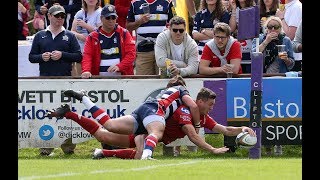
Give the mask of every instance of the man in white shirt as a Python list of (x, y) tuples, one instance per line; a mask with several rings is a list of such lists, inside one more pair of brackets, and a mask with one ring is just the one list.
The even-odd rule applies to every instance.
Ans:
[[(276, 16), (279, 17), (282, 21), (282, 26), (285, 33), (289, 38), (293, 41), (296, 32), (299, 25), (302, 20), (302, 3), (298, 0), (286, 0), (285, 9), (284, 11), (277, 11)], [(291, 71), (301, 71), (302, 57), (302, 53), (293, 53), (293, 55), (295, 60), (295, 64)]]
[(169, 68), (171, 75), (175, 75), (179, 74), (183, 77), (189, 76), (195, 74), (197, 74), (198, 70), (199, 63), (198, 52), (198, 48), (197, 44), (186, 31), (186, 23), (183, 17), (175, 16), (170, 20), (169, 25), (170, 25), (168, 29), (160, 33), (157, 37), (155, 47), (155, 56), (157, 65), (160, 69), (166, 67), (165, 61), (168, 59), (171, 61), (170, 68)]

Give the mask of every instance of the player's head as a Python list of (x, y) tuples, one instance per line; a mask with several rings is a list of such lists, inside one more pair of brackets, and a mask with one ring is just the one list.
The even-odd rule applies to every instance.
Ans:
[(186, 84), (184, 80), (181, 75), (176, 75), (170, 79), (167, 85), (167, 88), (180, 85), (185, 86), (186, 86)]
[(203, 87), (204, 88), (201, 88), (197, 95), (196, 102), (199, 108), (201, 116), (202, 115), (208, 114), (209, 111), (212, 110), (215, 103), (216, 94), (211, 90), (207, 88)]

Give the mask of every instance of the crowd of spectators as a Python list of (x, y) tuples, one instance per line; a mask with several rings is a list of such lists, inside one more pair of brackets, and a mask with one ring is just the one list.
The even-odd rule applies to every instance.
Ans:
[[(163, 0), (141, 0), (137, 1), (123, 0), (105, 1), (107, 0), (75, 0), (71, 1), (63, 0), (34, 0), (35, 12), (33, 22), (37, 31), (47, 29), (50, 24), (48, 17), (48, 9), (53, 5), (61, 5), (65, 9), (66, 15), (63, 26), (76, 35), (84, 60), (88, 55), (84, 50), (84, 45), (87, 40), (88, 35), (102, 26), (102, 22), (100, 18), (102, 8), (108, 3), (114, 4), (116, 13), (116, 25), (129, 31), (131, 39), (135, 40), (135, 48), (128, 48), (135, 53), (133, 57), (125, 63), (127, 68), (119, 68), (119, 66), (123, 67), (122, 57), (118, 61), (111, 57), (109, 61), (97, 61), (98, 65), (90, 66), (88, 71), (87, 66), (81, 67), (82, 63), (78, 63), (79, 71), (76, 75), (82, 75), (83, 79), (92, 76), (83, 76), (83, 72), (94, 71), (98, 71), (93, 75), (103, 75), (99, 72), (108, 67), (114, 68), (105, 71), (113, 71), (115, 67), (110, 66), (118, 64), (116, 71), (122, 69), (120, 73), (112, 73), (120, 75), (157, 75), (160, 73), (159, 69), (165, 66), (165, 59), (170, 59), (172, 63), (170, 70), (175, 71), (171, 75), (178, 73), (184, 77), (196, 74), (210, 75), (211, 74), (226, 74), (226, 70), (213, 73), (208, 73), (201, 68), (200, 64), (208, 64), (208, 66), (214, 68), (223, 66), (224, 62), (219, 57), (216, 64), (208, 63), (204, 63), (209, 59), (204, 59), (207, 55), (202, 56), (203, 49), (208, 42), (212, 40), (218, 41), (223, 40), (214, 35), (213, 29), (217, 23), (222, 22), (226, 23), (230, 29), (230, 36), (225, 38), (226, 42), (233, 38), (240, 43), (241, 58), (240, 63), (241, 68), (236, 67), (235, 74), (247, 73), (251, 73), (251, 54), (254, 50), (254, 44), (253, 39), (237, 40), (237, 31), (239, 20), (239, 11), (253, 6), (258, 5), (260, 10), (261, 25), (260, 30), (260, 36), (266, 36), (267, 25), (266, 24), (267, 18), (274, 16), (280, 18), (281, 22), (281, 30), (293, 43), (297, 28), (302, 20), (302, 3), (298, 0), (287, 0), (283, 11), (279, 9), (280, 0), (200, 0), (197, 11), (194, 1), (186, 0), (186, 5), (191, 9), (188, 14), (192, 17), (193, 23), (193, 30), (189, 32), (173, 31), (170, 25), (170, 19), (177, 15), (174, 6), (173, 1)], [(28, 33), (26, 22), (30, 16), (29, 9), (29, 4), (27, 0), (19, 0), (18, 5), (18, 34), (19, 40), (25, 40)], [(293, 67), (285, 68), (286, 71), (301, 71), (302, 57), (302, 51), (295, 51), (292, 45), (288, 51), (293, 51)], [(128, 53), (127, 48), (112, 49), (111, 47), (104, 50), (118, 50), (121, 56)], [(196, 42), (198, 50), (198, 55), (186, 48), (194, 44)], [(183, 39), (180, 44), (171, 43), (170, 39), (180, 36)], [(197, 57), (198, 61), (192, 60), (193, 64), (190, 64), (190, 57)], [(148, 13), (141, 7), (146, 4), (148, 5)], [(165, 31), (171, 37), (163, 40)], [(221, 56), (226, 55), (224, 48), (220, 49)], [(159, 47), (164, 48), (163, 42), (167, 40), (166, 49), (159, 49)], [(128, 66), (132, 66), (133, 72), (127, 70)], [(112, 65), (103, 65), (103, 62), (111, 63)], [(284, 71), (272, 71), (275, 73), (283, 73)], [(162, 52), (155, 55), (155, 51)], [(99, 58), (103, 58), (103, 52)], [(98, 68), (95, 66), (101, 66), (96, 70), (92, 70)], [(43, 23), (39, 19), (43, 18)], [(188, 72), (184, 71), (188, 68)]]
[[(261, 25), (259, 39), (259, 51), (263, 53), (264, 61), (264, 73), (285, 73), (289, 71), (301, 71), (302, 57), (302, 3), (298, 0), (286, 0), (285, 9), (279, 10), (279, 0), (201, 0), (197, 11), (194, 1), (186, 0), (186, 4), (190, 9), (189, 14), (193, 21), (193, 29), (190, 33), (186, 31), (186, 20), (176, 15), (174, 1), (166, 0), (116, 0), (112, 1), (100, 0), (34, 0), (35, 13), (31, 24), (38, 31), (34, 36), (29, 59), (30, 63), (39, 63), (40, 69), (40, 76), (71, 76), (73, 68), (77, 62), (81, 72), (77, 74), (84, 78), (89, 78), (93, 75), (107, 76), (112, 75), (159, 75), (159, 69), (166, 67), (165, 61), (170, 59), (169, 75), (179, 75), (186, 77), (197, 74), (203, 75), (224, 74), (231, 71), (235, 74), (251, 73), (251, 53), (256, 51), (255, 39), (237, 40), (237, 30), (239, 23), (239, 12), (243, 9), (258, 5), (260, 9)], [(30, 6), (28, 0), (18, 0), (18, 40), (25, 40), (29, 32), (26, 24), (30, 17)], [(286, 46), (286, 56), (279, 56), (276, 46), (281, 44)]]

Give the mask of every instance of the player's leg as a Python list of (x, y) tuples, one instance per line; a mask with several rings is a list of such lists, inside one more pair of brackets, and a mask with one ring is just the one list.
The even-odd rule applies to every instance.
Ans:
[[(135, 147), (135, 139), (134, 135), (128, 135), (126, 140), (124, 138), (123, 141), (127, 141), (128, 141), (130, 145), (127, 147), (131, 147), (127, 149), (117, 149), (113, 150), (99, 149), (95, 149), (94, 153), (93, 154), (93, 159), (100, 159), (106, 157), (115, 157), (123, 159), (134, 159), (136, 154), (136, 150), (132, 147)], [(122, 135), (120, 136), (125, 136), (123, 135)]]
[(130, 115), (122, 116), (118, 118), (112, 119), (110, 119), (110, 116), (103, 109), (98, 107), (95, 103), (94, 104), (86, 94), (86, 91), (82, 90), (78, 91), (70, 90), (66, 90), (65, 92), (64, 90), (64, 95), (68, 97), (72, 97), (82, 102), (84, 105), (92, 115), (94, 119), (95, 119), (109, 131), (120, 134), (133, 134), (135, 129), (135, 119)]
[(144, 118), (143, 123), (148, 133), (148, 135), (145, 139), (145, 141), (143, 153), (141, 159), (148, 159), (152, 158), (152, 156), (154, 149), (156, 146), (158, 142), (162, 137), (165, 129), (165, 121), (164, 117), (157, 115), (151, 115)]
[(128, 147), (133, 146), (131, 141), (130, 143), (128, 136), (128, 135), (117, 134), (109, 131), (105, 129), (98, 123), (94, 120), (80, 115), (76, 113), (71, 111), (69, 104), (65, 104), (55, 110), (48, 111), (48, 114), (45, 116), (52, 117), (61, 118), (65, 117), (72, 120), (76, 122), (87, 131), (92, 135), (99, 141), (108, 144), (121, 147)]

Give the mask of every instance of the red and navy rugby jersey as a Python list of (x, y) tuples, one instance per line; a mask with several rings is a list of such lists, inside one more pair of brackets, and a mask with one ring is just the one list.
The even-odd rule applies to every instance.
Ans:
[[(183, 138), (186, 134), (182, 131), (182, 126), (188, 124), (193, 124), (192, 120), (192, 116), (190, 111), (188, 107), (184, 105), (183, 105), (178, 108), (170, 118), (166, 120), (166, 125), (162, 140), (161, 140), (164, 144), (168, 144), (174, 141), (179, 138)], [(207, 114), (208, 115), (201, 115), (200, 117), (200, 121), (201, 127), (204, 127), (209, 129), (212, 130), (217, 123), (216, 121)]]
[(162, 90), (156, 98), (158, 102), (159, 105), (157, 114), (164, 115), (164, 118), (167, 119), (172, 115), (179, 106), (183, 104), (182, 97), (185, 95), (189, 95), (189, 91), (183, 86), (174, 86), (163, 90)]

